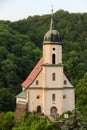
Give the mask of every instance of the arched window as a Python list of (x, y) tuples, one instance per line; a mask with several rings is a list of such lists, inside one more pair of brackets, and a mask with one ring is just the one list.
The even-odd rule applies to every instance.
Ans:
[(55, 94), (52, 94), (52, 101), (55, 101)]
[(41, 106), (37, 106), (37, 113), (41, 113)]
[(55, 64), (55, 54), (52, 54), (52, 64)]
[(50, 115), (54, 117), (56, 117), (57, 112), (57, 108), (56, 107), (52, 107), (50, 110)]
[(55, 81), (56, 80), (56, 76), (55, 73), (52, 73), (52, 80)]

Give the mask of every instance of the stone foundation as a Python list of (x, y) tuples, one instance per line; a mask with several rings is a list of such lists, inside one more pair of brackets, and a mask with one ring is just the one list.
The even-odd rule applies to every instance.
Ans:
[(27, 104), (16, 104), (16, 106), (15, 119), (13, 120), (17, 121), (21, 119), (23, 115), (23, 114), (27, 112)]

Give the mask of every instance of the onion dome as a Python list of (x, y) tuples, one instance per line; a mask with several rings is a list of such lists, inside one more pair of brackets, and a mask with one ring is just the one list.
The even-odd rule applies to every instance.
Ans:
[(61, 44), (60, 41), (61, 43), (60, 36), (60, 35), (58, 31), (56, 30), (55, 30), (54, 26), (53, 13), (53, 9), (52, 11), (52, 15), (51, 20), (50, 27), (49, 31), (45, 34), (43, 41), (43, 45), (45, 43), (54, 43)]

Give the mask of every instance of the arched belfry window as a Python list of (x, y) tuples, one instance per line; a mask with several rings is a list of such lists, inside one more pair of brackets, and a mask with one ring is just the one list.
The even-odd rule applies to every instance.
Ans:
[(55, 54), (52, 54), (52, 64), (55, 64), (55, 58), (56, 58)]

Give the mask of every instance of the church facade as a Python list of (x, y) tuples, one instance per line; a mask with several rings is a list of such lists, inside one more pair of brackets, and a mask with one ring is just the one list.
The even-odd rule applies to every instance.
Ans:
[(43, 47), (43, 55), (32, 71), (23, 83), (21, 84), (22, 88), (22, 92), (16, 96), (16, 116), (20, 116), (16, 118), (19, 118), (25, 112), (31, 112), (44, 113), (44, 115), (49, 116), (53, 116), (54, 118), (57, 114), (60, 115), (67, 111), (72, 111), (75, 107), (75, 94), (73, 85), (71, 84), (67, 78), (64, 73), (64, 66), (62, 63), (62, 43), (61, 41), (59, 32), (54, 28), (54, 23), (53, 14), (52, 14), (50, 26), (50, 28), (46, 34), (45, 34), (42, 45)]

